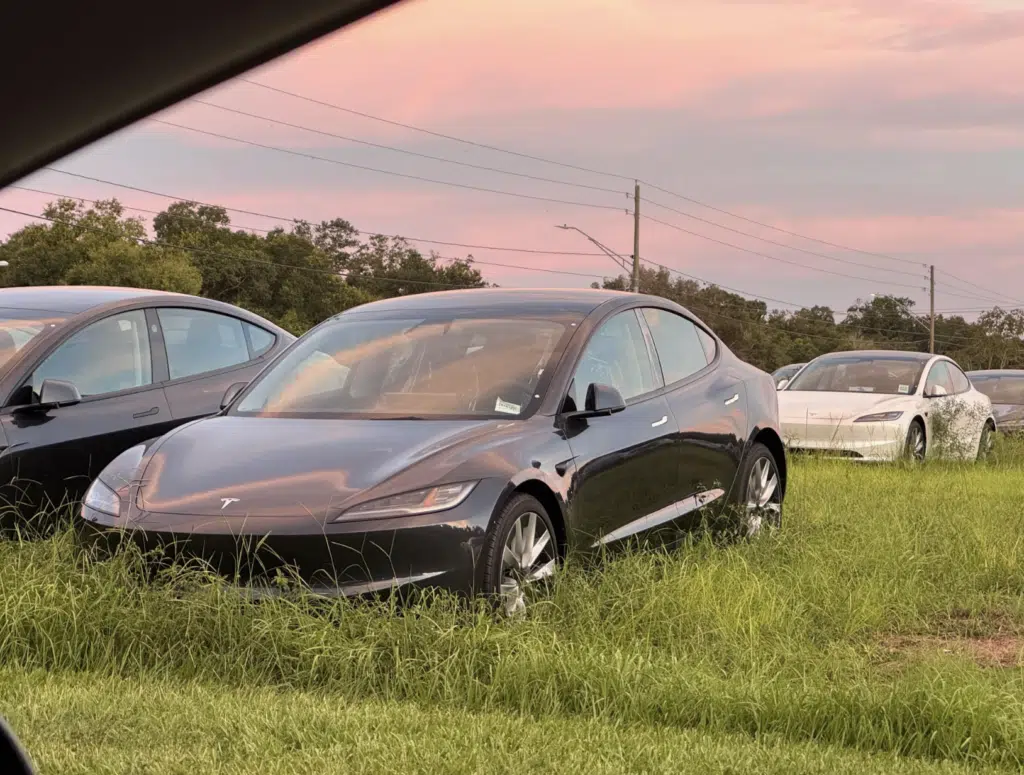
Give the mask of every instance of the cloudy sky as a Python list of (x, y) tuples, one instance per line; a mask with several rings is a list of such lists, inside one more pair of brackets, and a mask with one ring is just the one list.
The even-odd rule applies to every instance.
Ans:
[[(840, 309), (873, 293), (897, 293), (927, 307), (925, 264), (936, 265), (938, 310), (1024, 305), (1024, 0), (473, 0), (411, 0), (399, 7), (308, 47), (160, 115), (161, 123), (148, 120), (58, 164), (60, 169), (154, 192), (251, 211), (231, 214), (236, 226), (267, 229), (291, 219), (347, 218), (363, 231), (405, 235), (445, 256), (474, 255), (487, 279), (508, 286), (583, 286), (616, 270), (579, 232), (555, 230), (556, 223), (578, 227), (619, 253), (632, 253), (632, 180), (641, 180), (641, 256), (681, 272), (773, 301), (770, 306), (825, 304)], [(54, 172), (40, 172), (21, 186), (89, 199), (117, 196), (126, 206), (159, 211), (167, 198)], [(38, 213), (52, 196), (12, 188), (0, 193), (4, 205)], [(26, 221), (3, 215), (0, 236)]]

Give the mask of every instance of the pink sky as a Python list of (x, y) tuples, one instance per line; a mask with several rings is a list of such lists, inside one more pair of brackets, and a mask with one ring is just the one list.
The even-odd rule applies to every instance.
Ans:
[[(623, 175), (780, 228), (910, 262), (889, 261), (772, 231), (643, 185), (641, 211), (699, 236), (644, 219), (641, 228), (641, 255), (696, 277), (795, 304), (829, 304), (839, 309), (874, 292), (907, 295), (924, 305), (922, 262), (937, 265), (939, 310), (1024, 304), (1024, 196), (1019, 182), (1024, 171), (1024, 14), (1006, 0), (598, 0), (414, 0), (249, 74), (252, 80), (369, 114), (563, 163)], [(632, 181), (534, 161), (399, 128), (236, 81), (202, 96), (207, 101), (321, 131), (317, 134), (188, 102), (162, 115), (166, 120), (271, 146), (410, 175), (609, 208), (541, 201), (416, 181), (281, 153), (145, 122), (61, 163), (63, 169), (152, 190), (269, 214), (314, 220), (342, 216), (361, 229), (451, 242), (535, 250), (590, 252), (593, 247), (578, 233), (554, 230), (554, 224), (571, 223), (624, 254), (632, 250), (632, 218), (625, 213)], [(506, 285), (580, 286), (616, 270), (606, 258), (420, 245), (454, 257), (472, 251), (487, 279)], [(86, 198), (117, 196), (126, 205), (160, 210), (167, 199), (42, 172), (22, 185)], [(563, 181), (565, 185), (483, 171), (344, 141), (333, 135), (398, 147), (415, 153)], [(51, 196), (10, 189), (0, 194), (1, 203), (37, 213)], [(270, 228), (276, 221), (234, 214), (237, 225)], [(0, 214), (0, 235), (22, 226), (25, 219)], [(842, 260), (837, 261), (757, 240), (757, 236)], [(949, 273), (988, 289), (965, 285)]]

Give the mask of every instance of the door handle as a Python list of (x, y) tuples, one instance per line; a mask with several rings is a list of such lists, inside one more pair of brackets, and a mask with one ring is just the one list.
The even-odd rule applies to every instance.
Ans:
[(651, 424), (651, 427), (658, 427), (668, 422), (667, 416), (663, 416), (661, 419)]
[(724, 401), (724, 404), (727, 406), (732, 404), (737, 401), (739, 397), (738, 393), (732, 396)]
[(138, 419), (155, 415), (159, 414), (159, 407), (154, 406), (154, 407), (144, 411), (134, 413), (133, 416), (134, 419)]

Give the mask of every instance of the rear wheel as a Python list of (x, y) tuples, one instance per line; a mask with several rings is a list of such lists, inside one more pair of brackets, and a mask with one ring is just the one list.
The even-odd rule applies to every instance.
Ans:
[(520, 493), (510, 499), (493, 525), (486, 542), (484, 555), (485, 567), (484, 588), (487, 595), (498, 603), (506, 615), (521, 613), (525, 609), (530, 589), (546, 582), (553, 576), (559, 561), (556, 534), (550, 517), (540, 502), (530, 495)]
[(740, 538), (754, 538), (764, 533), (781, 527), (783, 494), (781, 478), (776, 460), (766, 446), (756, 442), (748, 453), (738, 473), (738, 480), (741, 484), (741, 490), (738, 494), (739, 526)]
[(925, 431), (923, 425), (919, 420), (915, 419), (911, 424), (909, 428), (906, 442), (905, 455), (907, 459), (913, 462), (924, 461), (926, 454), (926, 440)]
[(990, 421), (985, 421), (979, 443), (977, 458), (980, 462), (988, 459), (992, 451), (994, 427)]

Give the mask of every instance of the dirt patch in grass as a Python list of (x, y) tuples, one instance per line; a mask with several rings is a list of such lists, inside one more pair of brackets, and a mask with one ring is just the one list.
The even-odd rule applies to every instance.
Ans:
[(947, 637), (928, 635), (891, 636), (882, 643), (890, 658), (896, 660), (939, 653), (967, 656), (981, 666), (1010, 668), (1024, 664), (1021, 658), (1024, 650), (1024, 636), (1010, 634), (983, 637)]

